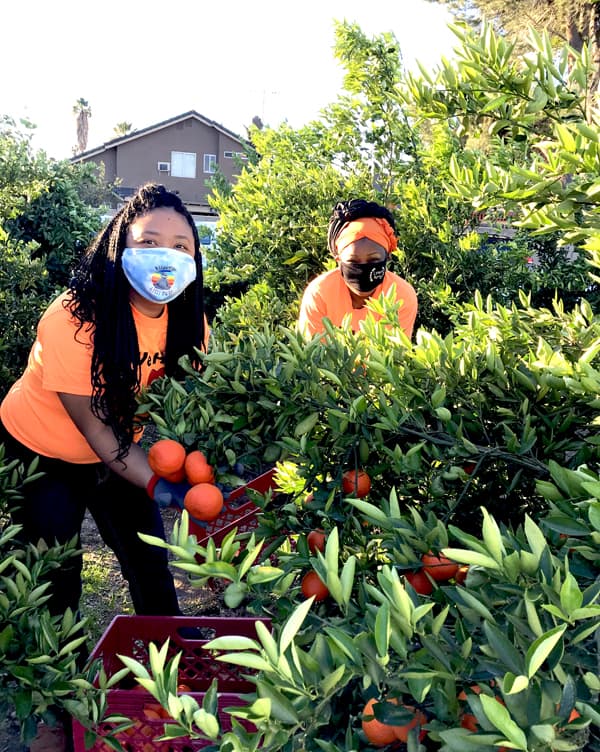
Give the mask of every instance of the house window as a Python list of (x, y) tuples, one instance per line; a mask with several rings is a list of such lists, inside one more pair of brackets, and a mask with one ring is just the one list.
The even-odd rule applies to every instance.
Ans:
[(212, 154), (204, 154), (204, 158), (203, 169), (204, 173), (215, 173), (216, 169), (217, 160), (216, 155)]
[(234, 152), (232, 151), (224, 151), (224, 158), (232, 159), (234, 155)]
[(196, 178), (196, 153), (173, 151), (171, 153), (171, 177), (192, 178)]
[(248, 158), (246, 153), (244, 152), (236, 152), (236, 157), (237, 157), (243, 161), (247, 161)]

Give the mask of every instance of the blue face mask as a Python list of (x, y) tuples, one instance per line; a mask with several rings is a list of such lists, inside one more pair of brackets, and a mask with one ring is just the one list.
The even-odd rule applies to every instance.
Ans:
[(175, 299), (196, 277), (196, 265), (194, 259), (186, 253), (169, 248), (125, 248), (122, 255), (122, 264), (125, 275), (132, 287), (143, 297), (151, 302), (158, 303), (168, 303)]

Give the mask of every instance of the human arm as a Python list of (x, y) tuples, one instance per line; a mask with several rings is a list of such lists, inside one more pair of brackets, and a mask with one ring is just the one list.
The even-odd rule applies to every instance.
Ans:
[(146, 454), (142, 448), (133, 442), (130, 447), (127, 455), (122, 462), (116, 459), (118, 451), (118, 441), (112, 429), (101, 421), (92, 411), (90, 397), (59, 392), (58, 396), (68, 415), (94, 451), (98, 456), (110, 469), (133, 485), (146, 489), (154, 473), (148, 463)]
[(127, 454), (123, 461), (117, 460), (118, 442), (112, 429), (101, 421), (92, 411), (89, 397), (64, 393), (58, 393), (59, 398), (70, 418), (98, 456), (111, 470), (135, 486), (146, 489), (149, 496), (161, 506), (168, 506), (173, 503), (182, 508), (185, 494), (190, 487), (188, 483), (172, 483), (156, 476), (150, 467), (146, 454), (142, 448), (134, 442), (130, 446)]

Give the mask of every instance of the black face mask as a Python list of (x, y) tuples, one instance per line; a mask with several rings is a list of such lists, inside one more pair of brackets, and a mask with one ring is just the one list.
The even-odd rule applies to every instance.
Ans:
[(340, 270), (343, 278), (349, 287), (355, 291), (363, 293), (370, 292), (376, 288), (383, 280), (386, 272), (387, 260), (363, 263), (344, 262), (340, 261)]

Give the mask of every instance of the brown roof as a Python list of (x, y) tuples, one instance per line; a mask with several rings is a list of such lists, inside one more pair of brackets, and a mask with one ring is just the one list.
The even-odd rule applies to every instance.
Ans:
[(106, 142), (101, 146), (78, 153), (71, 158), (70, 162), (76, 162), (89, 157), (97, 155), (109, 149), (136, 139), (140, 137), (190, 118), (196, 119), (202, 123), (211, 127), (236, 140), (242, 144), (244, 140), (238, 135), (216, 122), (205, 117), (194, 110), (191, 110), (182, 114), (157, 123), (142, 129), (132, 131), (126, 135), (117, 137)]

